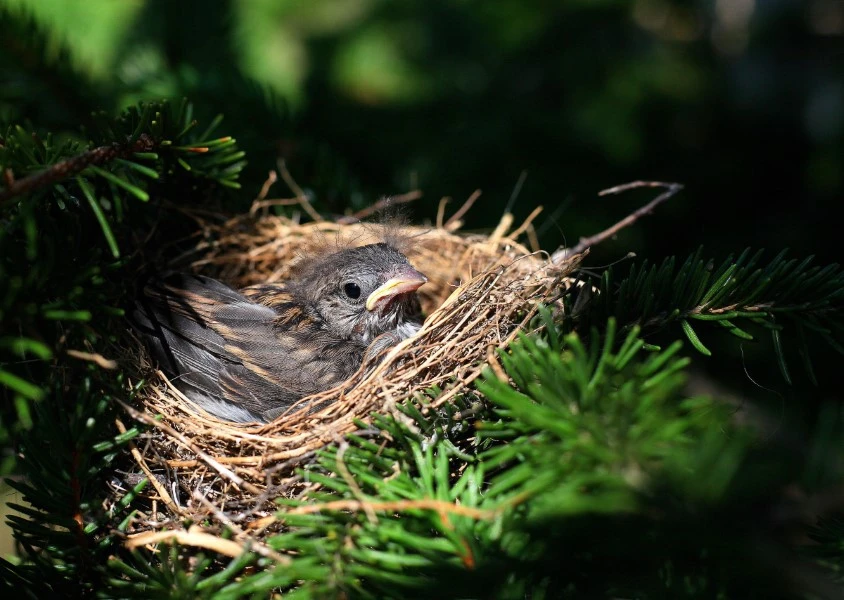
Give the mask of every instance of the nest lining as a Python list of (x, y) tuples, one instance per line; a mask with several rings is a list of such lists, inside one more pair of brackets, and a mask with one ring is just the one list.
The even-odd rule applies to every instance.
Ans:
[[(495, 364), (494, 351), (507, 345), (536, 313), (538, 303), (554, 302), (573, 281), (568, 277), (580, 261), (578, 255), (553, 260), (520, 244), (517, 238), (530, 228), (529, 222), (511, 231), (512, 219), (507, 214), (491, 235), (457, 234), (458, 223), (430, 228), (404, 226), (401, 233), (414, 242), (405, 252), (413, 265), (428, 276), (429, 282), (419, 290), (426, 319), (420, 333), (389, 350), (380, 361), (368, 361), (343, 385), (301, 400), (275, 421), (267, 424), (242, 424), (223, 421), (204, 412), (181, 394), (163, 374), (147, 363), (141, 367), (149, 376), (142, 401), (144, 412), (125, 407), (133, 417), (152, 426), (152, 440), (143, 454), (135, 449), (132, 455), (152, 482), (157, 498), (167, 509), (146, 523), (151, 527), (185, 517), (206, 519), (231, 526), (229, 515), (236, 514), (235, 521), (256, 529), (274, 521), (275, 498), (300, 494), (303, 486), (293, 470), (314, 455), (315, 451), (357, 428), (354, 422), (376, 411), (393, 412), (396, 402), (415, 397), (436, 385), (444, 391), (429, 407), (438, 406), (466, 389), (479, 376), (485, 363)], [(207, 241), (196, 245), (203, 257), (192, 264), (192, 269), (240, 287), (256, 283), (284, 281), (297, 257), (333, 238), (340, 244), (361, 245), (378, 241), (378, 232), (366, 225), (322, 221), (304, 224), (279, 216), (238, 217), (221, 224), (204, 224)]]

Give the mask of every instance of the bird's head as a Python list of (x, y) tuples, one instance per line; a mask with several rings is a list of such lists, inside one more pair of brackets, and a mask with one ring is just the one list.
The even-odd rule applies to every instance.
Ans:
[(413, 267), (402, 253), (384, 242), (342, 250), (307, 262), (299, 273), (293, 292), (307, 306), (316, 311), (330, 330), (339, 337), (367, 343), (379, 335), (413, 321), (419, 315), (419, 304), (416, 292), (428, 279)]

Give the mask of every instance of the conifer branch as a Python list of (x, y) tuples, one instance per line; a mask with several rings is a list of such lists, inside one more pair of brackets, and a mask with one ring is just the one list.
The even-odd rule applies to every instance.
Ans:
[(655, 266), (646, 261), (632, 264), (628, 275), (616, 283), (612, 267), (604, 272), (597, 291), (593, 292), (592, 286), (580, 286), (565, 300), (573, 326), (579, 329), (594, 326), (612, 315), (626, 330), (637, 325), (650, 332), (678, 323), (684, 335), (696, 350), (707, 356), (712, 353), (701, 340), (696, 330), (697, 325), (715, 324), (739, 339), (753, 340), (754, 336), (744, 329), (749, 326), (768, 329), (774, 339), (775, 349), (784, 377), (789, 381), (780, 332), (785, 324), (793, 325), (800, 345), (799, 349), (808, 373), (813, 377), (805, 340), (807, 330), (817, 334), (834, 349), (844, 354), (844, 272), (836, 265), (820, 266), (812, 265), (812, 257), (801, 260), (787, 258), (784, 250), (766, 264), (762, 262), (763, 253), (746, 250), (736, 258), (729, 257), (716, 268), (713, 260), (704, 258), (701, 248), (678, 267), (674, 256)]
[(12, 171), (9, 167), (4, 170), (4, 176), (6, 183), (6, 188), (0, 191), (0, 208), (4, 207), (9, 201), (15, 198), (53, 185), (77, 174), (89, 167), (102, 165), (119, 158), (127, 158), (138, 152), (149, 152), (155, 148), (155, 141), (147, 134), (141, 134), (136, 140), (123, 143), (115, 142), (107, 146), (96, 147), (79, 155), (56, 163), (40, 171), (27, 176), (21, 179), (15, 179)]
[[(689, 361), (678, 355), (679, 343), (660, 353), (645, 353), (636, 329), (619, 337), (612, 322), (602, 329), (605, 338), (595, 347), (596, 336), (559, 335), (549, 309), (540, 310), (546, 334), (523, 336), (501, 358), (506, 378), (488, 371), (479, 387), (487, 403), (476, 415), (480, 443), (451, 438), (447, 427), (459, 410), (437, 425), (437, 417), (406, 404), (401, 406), (413, 425), (375, 414), (368, 430), (382, 431), (382, 440), (350, 435), (341, 462), (337, 447), (327, 448), (303, 476), (317, 486), (307, 499), (284, 502), (293, 506), (279, 515), (289, 529), (271, 539), (270, 544), (290, 554), (291, 561), (283, 571), (261, 579), (248, 576), (239, 581), (237, 590), (280, 589), (309, 596), (377, 596), (496, 597), (502, 589), (528, 597), (541, 593), (551, 595), (578, 580), (586, 569), (601, 582), (583, 597), (605, 597), (598, 590), (627, 585), (624, 574), (614, 575), (618, 553), (595, 551), (595, 539), (614, 539), (622, 527), (636, 562), (637, 583), (623, 595), (641, 598), (658, 583), (663, 561), (671, 561), (678, 573), (695, 573), (702, 563), (715, 570), (733, 560), (729, 552), (714, 551), (703, 560), (697, 553), (691, 562), (671, 553), (684, 538), (693, 545), (701, 541), (682, 517), (687, 506), (705, 513), (707, 504), (727, 501), (737, 465), (746, 449), (746, 439), (730, 430), (728, 412), (702, 399), (681, 399), (682, 369)], [(693, 488), (672, 487), (674, 478), (692, 468), (701, 482)], [(715, 540), (733, 524), (707, 523)], [(363, 506), (380, 512), (377, 522), (367, 518)], [(593, 549), (583, 561), (575, 548)], [(583, 526), (588, 540), (571, 535)], [(634, 522), (641, 533), (627, 531)], [(715, 456), (701, 451), (719, 448)], [(740, 578), (727, 584), (742, 587)]]

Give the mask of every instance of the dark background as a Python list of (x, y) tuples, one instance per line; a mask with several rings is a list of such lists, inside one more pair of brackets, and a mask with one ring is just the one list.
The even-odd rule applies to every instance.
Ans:
[[(453, 197), (452, 211), (478, 187), (484, 195), (466, 219), (469, 229), (492, 228), (508, 206), (521, 219), (538, 205), (546, 207), (537, 222), (543, 246), (549, 250), (605, 228), (649, 199), (647, 192), (599, 199), (598, 190), (634, 179), (681, 181), (687, 189), (653, 215), (595, 250), (588, 265), (597, 267), (624, 259), (629, 251), (654, 262), (673, 254), (684, 257), (701, 245), (718, 261), (745, 248), (791, 249), (797, 258), (814, 253), (823, 264), (840, 260), (840, 226), (835, 209), (842, 199), (844, 146), (844, 3), (836, 0), (569, 0), (405, 0), (251, 0), (247, 2), (142, 0), (0, 0), (0, 23), (31, 14), (33, 31), (46, 32), (47, 52), (25, 30), (4, 27), (0, 40), (0, 122), (31, 122), (36, 128), (76, 134), (96, 107), (115, 113), (138, 100), (189, 97), (204, 124), (220, 112), (226, 117), (219, 131), (236, 136), (250, 160), (241, 191), (233, 196), (229, 210), (245, 210), (279, 156), (324, 213), (340, 213), (367, 205), (381, 197), (419, 187), (426, 195), (411, 208), (415, 221), (432, 219), (441, 196)], [(840, 356), (820, 345), (814, 356), (822, 389), (811, 390), (793, 351), (794, 387), (783, 384), (768, 343), (743, 343), (708, 330), (701, 335), (716, 357), (696, 362), (740, 395), (768, 403), (784, 420), (797, 418), (818, 399), (838, 397)], [(291, 195), (280, 183), (272, 195)]]

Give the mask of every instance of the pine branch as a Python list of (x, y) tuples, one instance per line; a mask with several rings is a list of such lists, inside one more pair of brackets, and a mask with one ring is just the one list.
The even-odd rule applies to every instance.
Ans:
[[(124, 254), (127, 248), (137, 251), (137, 231), (158, 216), (146, 199), (182, 197), (184, 188), (235, 188), (244, 157), (231, 137), (209, 138), (219, 119), (200, 138), (188, 102), (177, 104), (148, 104), (132, 108), (117, 118), (96, 114), (87, 147), (26, 132), (22, 127), (7, 128), (0, 151), (0, 170), (6, 174), (0, 207), (3, 225), (0, 235), (0, 413), (0, 440), (11, 450), (24, 479), (11, 483), (25, 498), (9, 521), (23, 550), (22, 563), (9, 569), (59, 597), (79, 596), (98, 590), (121, 569), (138, 571), (139, 561), (148, 559), (124, 551), (121, 538), (133, 519), (130, 506), (147, 481), (126, 489), (118, 502), (106, 502), (109, 492), (104, 481), (127, 442), (139, 433), (136, 429), (115, 433), (113, 411), (119, 406), (114, 398), (126, 398), (125, 375), (113, 359), (114, 333), (125, 329), (122, 306), (128, 303), (133, 288), (126, 285), (134, 253)], [(191, 201), (202, 202), (207, 196), (196, 192)]]
[(715, 324), (744, 341), (755, 338), (743, 328), (749, 326), (761, 327), (771, 332), (783, 372), (788, 380), (780, 337), (784, 324), (790, 324), (798, 338), (800, 351), (809, 372), (811, 368), (805, 336), (807, 330), (817, 334), (836, 350), (844, 353), (841, 338), (844, 331), (844, 274), (838, 265), (820, 266), (812, 264), (812, 256), (803, 260), (789, 259), (785, 250), (766, 263), (762, 262), (763, 253), (746, 250), (736, 258), (728, 257), (717, 269), (713, 260), (703, 258), (701, 248), (679, 266), (673, 257), (655, 266), (646, 262), (631, 265), (628, 276), (616, 283), (613, 269), (605, 270), (597, 292), (593, 294), (590, 286), (582, 286), (566, 301), (577, 328), (588, 327), (612, 315), (626, 330), (638, 325), (647, 332), (678, 324), (691, 344), (704, 355), (712, 354), (698, 337), (697, 326)]
[[(717, 548), (741, 548), (742, 533), (723, 528), (704, 536), (696, 513), (727, 499), (746, 450), (746, 437), (721, 433), (728, 426), (728, 414), (708, 400), (679, 398), (685, 360), (677, 355), (679, 344), (661, 353), (646, 353), (636, 330), (617, 340), (612, 322), (600, 346), (597, 331), (587, 344), (574, 334), (562, 335), (544, 309), (546, 335), (522, 337), (501, 359), (507, 381), (488, 371), (479, 387), (488, 404), (478, 411), (479, 442), (468, 444), (445, 435), (447, 420), (406, 404), (403, 409), (419, 430), (388, 416), (374, 415), (366, 436), (356, 435), (320, 453), (318, 464), (302, 474), (320, 487), (307, 500), (285, 501), (280, 517), (291, 530), (271, 539), (269, 544), (292, 557), (289, 565), (272, 573), (244, 577), (227, 589), (232, 594), (260, 593), (278, 587), (293, 595), (362, 597), (478, 597), (513, 598), (570, 591), (573, 598), (623, 597), (660, 597), (677, 591), (677, 585), (659, 577), (666, 564), (699, 582), (697, 597), (707, 597), (718, 591), (743, 589), (743, 578), (722, 579), (720, 566), (747, 557)], [(684, 538), (694, 544), (718, 544), (706, 560), (684, 556), (678, 545)], [(690, 469), (695, 468), (696, 485), (688, 487)], [(628, 546), (620, 549), (613, 541), (619, 534)], [(638, 577), (618, 568), (619, 564), (629, 564)]]
[[(41, 171), (16, 180), (12, 168), (5, 168), (4, 173), (5, 189), (0, 190), (0, 209), (2, 209), (15, 198), (55, 184), (71, 177), (92, 166), (97, 166), (114, 161), (119, 158), (128, 158), (135, 153), (152, 151), (155, 147), (155, 143), (148, 134), (141, 134), (137, 139), (126, 143), (115, 142), (109, 146), (101, 146), (87, 151), (81, 154), (54, 164)], [(4, 143), (0, 138), (0, 148)]]
[(101, 379), (97, 368), (91, 365), (86, 376), (74, 386), (67, 388), (69, 381), (57, 381), (49, 402), (37, 403), (33, 409), (33, 419), (39, 435), (22, 440), (18, 448), (18, 466), (27, 479), (7, 482), (21, 494), (24, 504), (9, 504), (18, 513), (8, 516), (16, 539), (25, 551), (24, 568), (16, 571), (22, 574), (29, 572), (41, 585), (51, 589), (51, 595), (63, 597), (80, 595), (85, 589), (92, 590), (105, 574), (106, 558), (115, 551), (115, 540), (110, 537), (111, 529), (129, 515), (128, 506), (148, 482), (143, 482), (127, 492), (123, 498), (106, 509), (99, 496), (105, 492), (101, 477), (125, 445), (139, 433), (136, 428), (115, 436), (107, 425), (115, 407), (108, 396), (122, 393), (122, 380), (117, 376), (110, 381)]
[[(196, 135), (191, 105), (184, 101), (174, 105), (167, 103), (138, 105), (117, 118), (96, 114), (87, 150), (75, 142), (57, 142), (52, 135), (41, 136), (18, 127), (8, 127), (0, 144), (0, 168), (6, 179), (0, 190), (0, 214), (5, 220), (0, 240), (0, 307), (0, 390), (8, 399), (0, 410), (0, 439), (7, 439), (13, 430), (27, 430), (33, 422), (29, 404), (46, 398), (52, 373), (47, 361), (99, 356), (104, 365), (109, 363), (103, 352), (90, 351), (107, 333), (108, 325), (123, 315), (120, 306), (127, 291), (124, 284), (116, 280), (129, 259), (121, 259), (125, 249), (137, 245), (137, 229), (156, 214), (129, 200), (147, 201), (152, 192), (161, 197), (181, 197), (184, 187), (196, 188), (202, 180), (224, 188), (236, 187), (244, 156), (231, 137), (209, 138), (219, 118), (200, 136)], [(196, 201), (205, 197), (195, 192)]]

